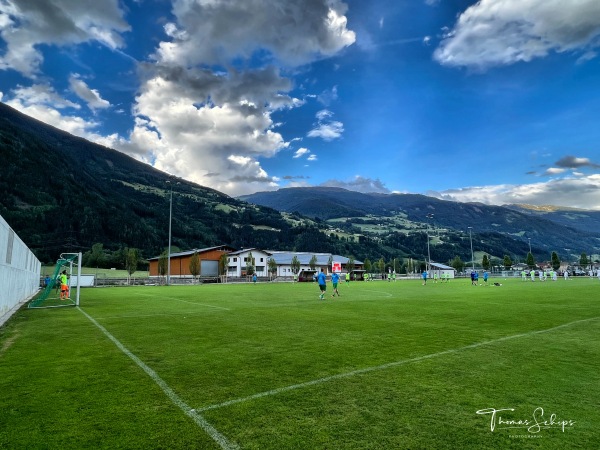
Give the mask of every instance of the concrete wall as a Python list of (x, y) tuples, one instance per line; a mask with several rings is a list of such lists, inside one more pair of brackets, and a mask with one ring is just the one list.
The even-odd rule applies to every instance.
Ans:
[(0, 326), (4, 323), (20, 305), (34, 295), (39, 288), (41, 268), (41, 263), (10, 227), (6, 221), (0, 216)]

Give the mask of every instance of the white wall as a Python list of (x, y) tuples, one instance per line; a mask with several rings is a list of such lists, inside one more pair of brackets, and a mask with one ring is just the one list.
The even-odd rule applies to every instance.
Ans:
[(41, 263), (10, 227), (6, 221), (0, 215), (0, 326), (4, 323), (17, 308), (21, 304), (35, 294), (39, 288), (41, 268)]

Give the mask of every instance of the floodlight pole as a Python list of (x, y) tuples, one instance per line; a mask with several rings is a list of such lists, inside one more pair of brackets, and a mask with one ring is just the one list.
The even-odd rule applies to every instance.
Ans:
[(529, 248), (529, 253), (532, 253), (531, 246), (531, 238), (528, 238)]
[(168, 250), (168, 259), (167, 276), (167, 280), (165, 284), (170, 285), (171, 260), (171, 241), (172, 211), (173, 189), (172, 183), (168, 179), (166, 182), (170, 187), (170, 202), (169, 215)]
[(469, 226), (468, 229), (469, 229), (470, 241), (471, 250), (472, 260), (472, 270), (474, 270), (474, 256), (473, 252), (472, 235), (472, 227)]
[(428, 220), (427, 223), (427, 227), (426, 231), (427, 235), (427, 241), (428, 261), (428, 271), (431, 271), (431, 259), (430, 252), (429, 233), (429, 219), (432, 219), (434, 215), (432, 214), (434, 213), (431, 213), (426, 216)]

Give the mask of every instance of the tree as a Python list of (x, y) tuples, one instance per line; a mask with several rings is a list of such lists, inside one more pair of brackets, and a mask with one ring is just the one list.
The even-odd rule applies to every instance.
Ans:
[(131, 248), (126, 250), (125, 265), (128, 275), (128, 284), (130, 284), (131, 276), (137, 269), (139, 256), (139, 249)]
[(333, 260), (333, 255), (330, 255), (328, 261), (328, 267), (331, 268), (332, 268)]
[(583, 252), (580, 257), (579, 264), (582, 268), (588, 265), (589, 264), (588, 259), (588, 258), (585, 252)]
[(370, 273), (372, 269), (372, 265), (370, 260), (367, 257), (364, 261), (364, 268), (367, 273)]
[(484, 270), (488, 270), (490, 266), (490, 262), (487, 254), (484, 254), (482, 260), (482, 266)]
[(246, 260), (246, 274), (250, 276), (254, 274), (255, 270), (254, 265), (254, 258), (252, 254), (252, 252), (249, 252), (247, 257)]
[[(219, 264), (219, 276), (220, 274), (223, 278), (227, 275), (228, 263), (228, 257), (226, 253), (224, 253), (220, 256), (218, 266)], [(222, 278), (222, 283), (223, 281), (223, 279)]]
[(198, 252), (194, 252), (194, 253), (190, 259), (189, 266), (190, 273), (191, 273), (194, 278), (195, 283), (196, 279), (200, 273), (200, 258)]
[(158, 275), (162, 277), (166, 275), (168, 270), (167, 271), (168, 261), (168, 255), (166, 250), (164, 251), (163, 251), (159, 257), (158, 262)]
[(351, 257), (349, 257), (347, 262), (346, 265), (346, 269), (348, 273), (350, 273), (354, 270), (355, 266), (355, 260)]
[(278, 267), (276, 262), (274, 258), (270, 257), (268, 261), (268, 268), (269, 272), (272, 276), (276, 275), (277, 269)]
[(408, 262), (407, 263), (406, 270), (407, 274), (412, 273), (414, 273), (414, 264), (412, 258), (409, 258)]
[(102, 243), (94, 243), (92, 247), (91, 251), (87, 252), (83, 255), (83, 265), (89, 267), (96, 267), (105, 268), (106, 259), (105, 254)]
[(513, 264), (511, 259), (509, 255), (504, 255), (504, 257), (503, 264), (506, 270), (510, 269), (510, 266), (511, 268)]
[(378, 267), (379, 273), (384, 273), (385, 271), (385, 262), (382, 256), (378, 262)]
[(557, 271), (560, 267), (561, 262), (556, 252), (553, 251), (551, 255), (551, 263), (553, 270)]
[(317, 259), (316, 255), (313, 255), (310, 260), (309, 262), (309, 266), (312, 271), (316, 270), (317, 260)]
[(454, 257), (454, 259), (450, 262), (450, 266), (454, 268), (457, 272), (462, 272), (464, 268), (465, 264), (458, 255)]
[(291, 261), (291, 269), (294, 274), (298, 274), (300, 270), (301, 265), (299, 260), (297, 256), (295, 255), (294, 255)]
[(531, 252), (528, 252), (526, 259), (526, 264), (528, 265), (530, 269), (532, 269), (536, 266), (534, 258)]

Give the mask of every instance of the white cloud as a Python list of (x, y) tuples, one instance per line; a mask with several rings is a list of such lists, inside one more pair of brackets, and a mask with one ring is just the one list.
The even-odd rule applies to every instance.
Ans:
[(336, 121), (332, 121), (328, 120), (334, 115), (330, 110), (321, 110), (316, 113), (316, 117), (318, 120), (318, 124), (311, 130), (307, 134), (308, 137), (318, 137), (323, 139), (326, 141), (330, 141), (341, 137), (344, 130), (343, 123)]
[[(260, 164), (260, 159), (271, 157), (290, 145), (274, 130), (277, 126), (270, 117), (275, 110), (301, 107), (305, 103), (286, 94), (294, 87), (274, 66), (275, 61), (292, 67), (332, 55), (354, 42), (355, 34), (346, 28), (346, 5), (338, 0), (247, 0), (240, 2), (213, 0), (174, 0), (172, 9), (178, 23), (167, 24), (164, 29), (171, 40), (159, 44), (155, 56), (158, 65), (144, 67), (147, 75), (136, 100), (135, 111), (138, 120), (129, 140), (144, 146), (137, 158), (153, 161), (157, 168), (234, 195), (276, 187), (278, 179), (267, 174)], [(230, 61), (234, 59), (250, 60), (259, 51), (264, 67), (239, 71), (232, 68)], [(228, 68), (219, 72), (207, 69), (212, 63)], [(334, 100), (337, 94), (335, 88), (326, 97)], [(309, 154), (300, 149), (294, 157)], [(122, 146), (123, 150), (131, 153), (135, 149)]]
[[(248, 101), (227, 101), (217, 104), (208, 102), (198, 106), (198, 98), (207, 98), (209, 91), (203, 91), (202, 82), (195, 86), (189, 83), (182, 83), (178, 80), (169, 81), (157, 76), (145, 83), (137, 100), (135, 113), (138, 119), (129, 140), (135, 144), (134, 148), (117, 143), (119, 149), (147, 161), (153, 161), (156, 168), (233, 195), (238, 195), (257, 190), (256, 182), (272, 186), (274, 182), (259, 165), (258, 158), (273, 156), (288, 145), (280, 134), (273, 131), (269, 111)], [(232, 100), (236, 97), (234, 90), (213, 86), (216, 97), (222, 96)], [(146, 154), (135, 153), (134, 149), (145, 150)]]
[(42, 54), (38, 48), (39, 44), (68, 45), (92, 41), (98, 41), (113, 49), (120, 47), (124, 44), (119, 33), (129, 31), (129, 26), (123, 19), (123, 11), (119, 8), (119, 0), (79, 0), (27, 1), (5, 0), (0, 3), (0, 35), (6, 43), (6, 51), (0, 58), (0, 70), (13, 69), (28, 77), (36, 77), (43, 60)]
[(69, 79), (70, 88), (76, 95), (87, 103), (89, 108), (93, 110), (98, 109), (104, 109), (110, 107), (110, 103), (102, 98), (96, 89), (91, 89), (84, 81), (80, 79), (78, 74), (72, 74)]
[(469, 66), (484, 69), (490, 66), (510, 64), (520, 61), (528, 61), (545, 56), (551, 52), (581, 51), (589, 56), (592, 49), (600, 46), (600, 2), (593, 0), (564, 1), (560, 0), (481, 0), (464, 11), (459, 17), (455, 25), (434, 53), (434, 58), (442, 64), (454, 66)]
[(338, 95), (337, 86), (334, 86), (331, 90), (327, 90), (322, 92), (322, 93), (317, 96), (317, 100), (321, 103), (326, 106), (328, 106), (333, 102), (338, 99)]
[(337, 121), (331, 121), (333, 122), (319, 124), (318, 126), (307, 133), (307, 136), (316, 138), (317, 137), (324, 139), (326, 141), (330, 141), (335, 139), (340, 138), (344, 130), (342, 123)]
[[(272, 157), (289, 146), (271, 117), (275, 111), (301, 107), (306, 101), (289, 96), (294, 84), (275, 67), (281, 63), (288, 69), (334, 55), (355, 42), (355, 33), (347, 28), (346, 4), (339, 0), (247, 0), (240, 2), (217, 0), (173, 0), (173, 22), (165, 25), (166, 40), (158, 44), (150, 61), (139, 65), (140, 84), (133, 110), (135, 124), (129, 136), (98, 135), (98, 123), (71, 116), (59, 109), (80, 107), (59, 97), (55, 92), (35, 86), (17, 91), (5, 102), (38, 119), (82, 137), (122, 151), (167, 172), (233, 195), (277, 186), (278, 179), (268, 175), (261, 166), (260, 159)], [(129, 30), (119, 0), (58, 0), (46, 1), (24, 0), (0, 0), (0, 36), (6, 44), (0, 58), (0, 70), (11, 68), (30, 78), (38, 76), (43, 60), (39, 45), (69, 46), (96, 41), (116, 51), (125, 44), (120, 34)], [(70, 89), (93, 109), (110, 107), (109, 103), (79, 75), (70, 77)], [(321, 94), (319, 102), (336, 100), (336, 87)], [(324, 136), (332, 136), (341, 131), (340, 123), (331, 125), (332, 131), (323, 131)]]
[(12, 91), (10, 96), (3, 96), (4, 103), (31, 117), (75, 135), (94, 141), (100, 137), (93, 132), (99, 124), (93, 121), (87, 121), (80, 117), (61, 113), (61, 109), (68, 113), (68, 110), (78, 110), (80, 106), (62, 98), (48, 85), (37, 84), (26, 88), (20, 87)]
[(331, 56), (355, 42), (355, 33), (347, 28), (346, 4), (338, 0), (289, 0), (285, 2), (278, 0), (246, 0), (240, 2), (209, 0), (174, 0), (173, 12), (178, 21), (177, 25), (169, 24), (166, 28), (170, 36), (179, 38), (174, 41), (161, 43), (157, 52), (158, 59), (167, 63), (186, 67), (200, 64), (223, 63), (235, 58), (250, 59), (258, 49), (267, 50), (273, 58), (286, 65), (295, 66), (311, 62), (316, 58)]
[(299, 158), (305, 155), (310, 153), (310, 151), (306, 148), (299, 148), (294, 154), (293, 158)]
[(567, 169), (562, 168), (558, 168), (550, 167), (552, 168), (548, 168), (544, 173), (544, 175), (555, 175), (563, 173)]
[(322, 121), (328, 119), (333, 116), (333, 113), (331, 111), (325, 110), (321, 110), (316, 113), (316, 118), (320, 121)]
[(581, 157), (577, 157), (569, 155), (562, 158), (555, 163), (558, 166), (562, 168), (578, 168), (585, 167), (596, 168), (600, 168), (600, 164), (592, 162), (589, 158)]
[(339, 187), (354, 191), (365, 193), (382, 193), (389, 194), (390, 191), (381, 180), (364, 177), (358, 175), (349, 181), (333, 180), (329, 180), (321, 184), (321, 186), (334, 187)]
[(317, 161), (318, 159), (316, 155), (312, 154), (307, 158), (307, 161)]
[(458, 189), (451, 189), (439, 192), (430, 191), (425, 194), (441, 199), (464, 202), (478, 202), (495, 205), (510, 204), (553, 205), (595, 210), (600, 210), (600, 174), (596, 174), (585, 176), (580, 175), (575, 178), (568, 177), (539, 183), (516, 185), (505, 185), (470, 187)]

